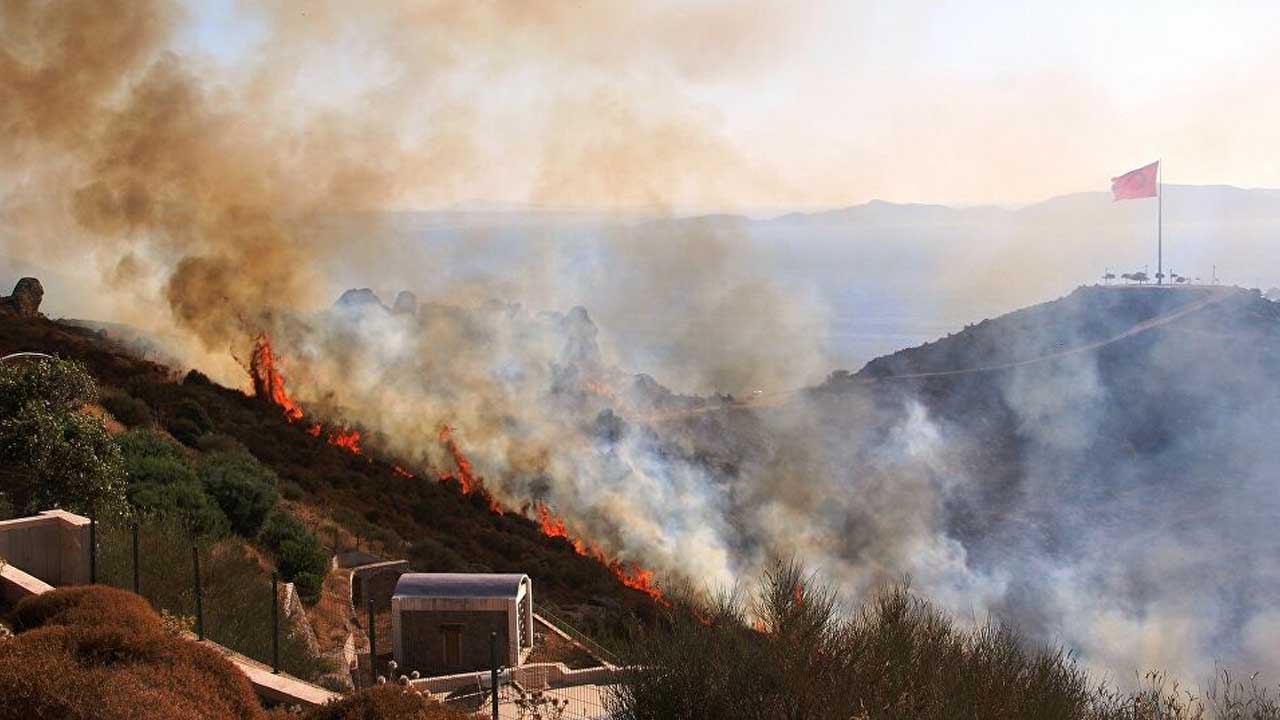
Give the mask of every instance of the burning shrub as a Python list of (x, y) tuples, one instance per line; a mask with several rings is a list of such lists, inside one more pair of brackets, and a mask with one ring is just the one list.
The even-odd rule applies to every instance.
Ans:
[(278, 499), (275, 474), (247, 453), (213, 453), (206, 456), (200, 464), (199, 474), (205, 489), (226, 514), (233, 530), (244, 537), (251, 538), (257, 535)]
[(20, 630), (0, 655), (0, 719), (55, 718), (157, 718), (241, 718), (252, 720), (265, 717), (246, 678), (216, 651), (166, 634), (158, 617), (141, 598), (118, 590), (96, 586), (57, 590), (20, 602), (14, 612)]

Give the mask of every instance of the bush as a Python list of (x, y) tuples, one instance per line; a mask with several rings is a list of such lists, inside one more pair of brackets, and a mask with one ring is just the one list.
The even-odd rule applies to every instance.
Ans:
[(78, 411), (98, 398), (96, 386), (81, 363), (53, 359), (36, 363), (13, 363), (0, 365), (0, 492), (15, 510), (28, 513), (60, 506), (74, 511), (106, 514), (124, 508), (125, 479), (121, 452), (99, 420)]
[(20, 619), (22, 632), (6, 642), (0, 659), (0, 720), (71, 718), (132, 719), (238, 718), (258, 720), (265, 717), (247, 679), (217, 651), (165, 633), (158, 617), (141, 598), (117, 589), (96, 586), (56, 590), (20, 602), (13, 613)]
[(178, 481), (165, 484), (141, 483), (131, 486), (129, 493), (130, 503), (144, 516), (152, 518), (171, 518), (177, 520), (195, 536), (215, 539), (225, 536), (230, 530), (230, 524), (225, 514), (195, 479), (188, 481)]
[(306, 720), (472, 720), (475, 716), (461, 713), (450, 709), (413, 691), (395, 684), (388, 685), (362, 690), (303, 714)]
[(279, 490), (281, 494), (286, 500), (297, 501), (303, 500), (306, 496), (306, 491), (299, 485), (295, 482), (286, 480), (279, 483)]
[(314, 604), (319, 598), (323, 582), (323, 576), (310, 572), (300, 572), (294, 576), (293, 582), (297, 591), (302, 599), (309, 604)]
[(204, 406), (195, 400), (188, 398), (184, 398), (174, 408), (171, 416), (174, 421), (188, 421), (197, 428), (200, 434), (211, 432), (214, 428), (212, 420)]
[[(1147, 685), (1136, 694), (1122, 694), (1092, 680), (1069, 655), (1056, 649), (1030, 649), (1014, 631), (994, 623), (964, 629), (903, 586), (886, 590), (850, 616), (842, 616), (833, 594), (794, 564), (780, 564), (765, 575), (750, 600), (732, 595), (711, 606), (686, 600), (676, 603), (655, 632), (634, 638), (624, 664), (634, 668), (611, 693), (608, 703), (619, 720), (703, 718), (787, 718), (888, 720), (892, 718), (1011, 718), (1077, 720), (1193, 720), (1202, 717), (1200, 704), (1180, 698), (1177, 686), (1166, 688), (1159, 674), (1149, 675)], [(1278, 718), (1280, 709), (1265, 691), (1240, 687), (1230, 691), (1252, 703), (1250, 714), (1219, 713), (1220, 717)]]
[(165, 429), (176, 439), (183, 444), (189, 447), (196, 447), (199, 439), (203, 433), (198, 426), (188, 420), (182, 419), (175, 419), (166, 424)]
[(186, 460), (181, 447), (171, 441), (161, 433), (147, 430), (135, 429), (116, 436), (116, 441), (119, 446), (127, 464), (135, 459), (146, 458), (167, 458), (180, 461)]
[(233, 530), (244, 537), (251, 538), (258, 534), (267, 516), (278, 500), (275, 474), (250, 455), (243, 453), (214, 453), (207, 456), (200, 465), (199, 474), (205, 490), (224, 511)]
[(105, 394), (101, 400), (101, 404), (114, 418), (127, 427), (132, 428), (144, 427), (150, 425), (153, 419), (150, 407), (143, 401), (121, 392)]
[(318, 599), (320, 588), (329, 566), (329, 559), (318, 538), (294, 517), (281, 510), (274, 510), (265, 523), (259, 538), (260, 542), (275, 553), (278, 570), (282, 578), (295, 584), (304, 600), (311, 604)]
[(197, 437), (196, 446), (200, 451), (210, 453), (239, 453), (248, 454), (249, 452), (245, 446), (233, 437), (224, 434), (211, 432)]

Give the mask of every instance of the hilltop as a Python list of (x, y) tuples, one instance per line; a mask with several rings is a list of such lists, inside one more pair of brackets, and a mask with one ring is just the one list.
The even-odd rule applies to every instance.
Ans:
[[(1101, 669), (1165, 666), (1187, 675), (1213, 672), (1207, 658), (1280, 672), (1264, 640), (1280, 584), (1280, 544), (1271, 528), (1280, 511), (1274, 485), (1280, 453), (1280, 306), (1255, 291), (1221, 287), (1089, 287), (1054, 300), (960, 328), (943, 338), (872, 360), (858, 371), (838, 371), (814, 388), (667, 419), (664, 425), (728, 491), (727, 515), (738, 524), (726, 542), (759, 554), (791, 552), (823, 563), (852, 593), (911, 575), (914, 587), (963, 615), (990, 613), (1046, 643), (1062, 644)], [(1176, 626), (1178, 647), (1167, 642)]]

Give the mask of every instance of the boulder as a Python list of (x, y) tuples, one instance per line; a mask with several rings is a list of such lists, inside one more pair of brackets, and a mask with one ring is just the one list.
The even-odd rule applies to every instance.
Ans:
[(406, 290), (402, 290), (395, 298), (391, 311), (394, 314), (401, 314), (416, 315), (418, 306), (418, 301), (415, 294)]
[(43, 297), (44, 291), (40, 281), (33, 277), (24, 277), (18, 281), (11, 295), (0, 297), (0, 316), (33, 317), (40, 317), (39, 308)]

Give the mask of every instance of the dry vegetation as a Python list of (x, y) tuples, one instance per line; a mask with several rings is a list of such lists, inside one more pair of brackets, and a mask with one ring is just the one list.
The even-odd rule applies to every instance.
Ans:
[(971, 720), (976, 718), (1050, 720), (1278, 720), (1280, 705), (1270, 691), (1253, 683), (1236, 681), (1225, 673), (1201, 693), (1189, 693), (1160, 673), (1148, 673), (1137, 692), (1123, 692), (1094, 681), (1067, 652), (1053, 648), (1031, 648), (1014, 630), (993, 623), (966, 629), (904, 587), (891, 588), (851, 614), (842, 613), (833, 593), (793, 564), (780, 564), (764, 577), (752, 598), (726, 597), (711, 607), (687, 601), (669, 614), (657, 632), (639, 635), (629, 648), (629, 666), (643, 669), (629, 674), (610, 700), (619, 720), (780, 720), (798, 718), (813, 720)]
[(455, 713), (411, 690), (395, 685), (359, 692), (328, 705), (300, 713), (281, 708), (266, 714), (245, 677), (219, 652), (171, 633), (142, 597), (109, 587), (91, 586), (57, 590), (21, 601), (10, 613), (17, 636), (0, 641), (0, 720), (229, 720), (285, 720), (461, 720), (467, 716)]
[(189, 719), (262, 718), (262, 711), (248, 681), (217, 651), (167, 634), (158, 617), (140, 597), (114, 589), (97, 586), (59, 590), (20, 602), (11, 613), (17, 636), (6, 641), (0, 659), (0, 718), (16, 720), (45, 719)]

